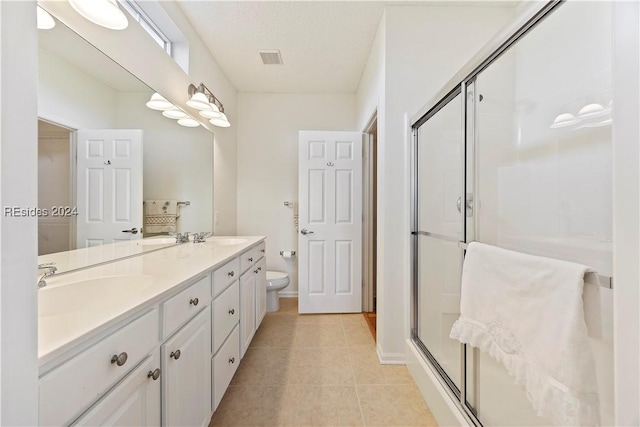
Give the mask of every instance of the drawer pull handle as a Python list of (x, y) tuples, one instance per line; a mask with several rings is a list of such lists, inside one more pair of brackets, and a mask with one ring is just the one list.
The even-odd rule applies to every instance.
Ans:
[(234, 275), (234, 271), (230, 271), (229, 273), (228, 271), (228, 276), (233, 277)]
[(197, 306), (199, 302), (199, 299), (198, 298), (194, 298), (190, 300), (190, 304), (195, 305), (193, 306)]
[(235, 313), (235, 309), (231, 308), (233, 309), (229, 309), (228, 313), (231, 315), (234, 315)]
[(114, 363), (118, 366), (122, 366), (126, 363), (128, 356), (126, 352), (123, 352), (118, 355), (113, 355), (111, 359), (111, 363), (113, 364)]
[(179, 350), (174, 351), (176, 352), (171, 352), (170, 354), (170, 358), (175, 358), (173, 359), (177, 360), (179, 359), (181, 355), (181, 351)]
[(249, 263), (250, 262), (253, 262), (253, 258), (251, 257), (252, 258), (248, 258)]
[(147, 378), (151, 378), (155, 381), (156, 380), (160, 377), (161, 372), (162, 371), (158, 368), (153, 371), (149, 371), (147, 377)]
[(235, 357), (231, 357), (230, 359), (229, 357), (229, 362), (230, 364), (234, 364), (235, 362)]

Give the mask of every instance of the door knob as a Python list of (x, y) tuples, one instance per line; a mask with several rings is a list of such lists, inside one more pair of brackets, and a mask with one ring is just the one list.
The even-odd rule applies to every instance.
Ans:
[(314, 232), (312, 231), (310, 231), (305, 228), (303, 228), (300, 232), (301, 234), (306, 235), (310, 234), (314, 234)]
[(122, 230), (123, 233), (129, 233), (136, 234), (138, 233), (138, 229), (137, 228), (133, 228), (129, 230)]

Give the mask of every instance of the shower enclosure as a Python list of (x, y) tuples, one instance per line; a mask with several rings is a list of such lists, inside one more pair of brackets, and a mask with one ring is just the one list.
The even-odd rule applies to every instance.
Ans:
[[(537, 416), (526, 396), (501, 365), (487, 355), (448, 338), (452, 324), (459, 316), (461, 276), (465, 243), (478, 241), (517, 251), (581, 263), (595, 269), (602, 276), (612, 276), (612, 7), (610, 2), (549, 2), (526, 16), (458, 74), (412, 121), (413, 148), (412, 157), (412, 257), (413, 275), (412, 340), (469, 420), (477, 425), (550, 425), (549, 421)], [(604, 287), (585, 287), (586, 320), (597, 365), (602, 424), (613, 424), (613, 397), (612, 298), (611, 283), (605, 280)]]

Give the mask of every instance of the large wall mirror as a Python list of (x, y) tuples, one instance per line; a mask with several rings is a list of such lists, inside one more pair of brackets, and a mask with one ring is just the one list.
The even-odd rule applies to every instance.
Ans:
[[(154, 91), (58, 20), (53, 29), (39, 30), (39, 77), (38, 110), (39, 116), (38, 171), (39, 175), (38, 208), (48, 211), (39, 217), (39, 262), (56, 260), (56, 254), (86, 247), (125, 240), (135, 240), (159, 233), (212, 230), (213, 194), (213, 133), (202, 127), (185, 127), (146, 106)], [(175, 227), (151, 227), (143, 232), (145, 216), (144, 202), (161, 201), (160, 213), (167, 201), (181, 202), (177, 207)], [(110, 237), (102, 239), (83, 239), (78, 232), (86, 222), (101, 217), (103, 211), (116, 218), (131, 216), (129, 224), (116, 224)], [(112, 158), (137, 156), (128, 166), (119, 166), (118, 173), (100, 173), (98, 163), (111, 168)], [(100, 180), (106, 190), (89, 194), (77, 194)], [(93, 262), (88, 258), (72, 266), (58, 266), (66, 269), (85, 267)], [(139, 153), (129, 140), (130, 133), (141, 140)], [(102, 137), (116, 141), (111, 145), (98, 142)], [(154, 245), (141, 245), (140, 251), (151, 249)], [(121, 255), (127, 256), (131, 251), (124, 250)], [(125, 231), (135, 228), (136, 234)], [(109, 226), (98, 224), (106, 231)]]

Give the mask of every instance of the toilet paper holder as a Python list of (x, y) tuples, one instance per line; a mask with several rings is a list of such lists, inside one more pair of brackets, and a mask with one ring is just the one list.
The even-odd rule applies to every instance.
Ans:
[[(290, 251), (291, 255), (291, 256), (295, 256), (296, 255), (296, 251)], [(283, 256), (285, 251), (280, 251), (280, 255)]]

